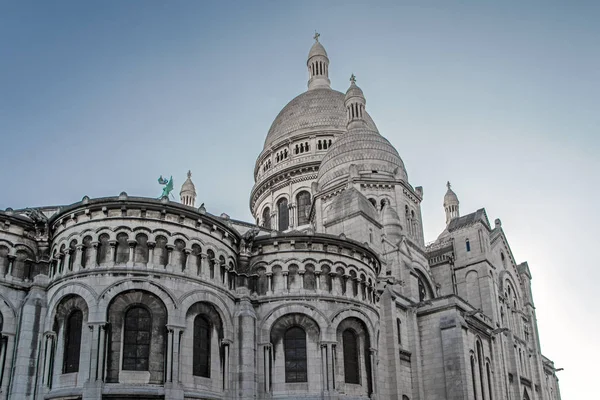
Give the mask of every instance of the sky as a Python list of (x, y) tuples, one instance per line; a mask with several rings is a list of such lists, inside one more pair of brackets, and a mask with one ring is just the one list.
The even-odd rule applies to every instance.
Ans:
[(426, 242), (434, 240), (444, 227), (443, 194), (450, 179), (464, 215), (484, 206), (490, 219), (500, 218), (517, 262), (528, 261), (533, 277), (533, 289), (543, 353), (555, 361), (564, 399), (597, 397), (595, 361), (599, 358), (600, 270), (592, 254), (600, 219), (597, 204), (600, 188), (600, 6), (598, 2), (512, 1), (417, 1), (413, 2), (297, 1), (240, 2), (220, 1), (0, 1), (0, 209), (75, 203), (85, 195), (92, 197), (115, 196), (125, 190), (129, 195), (156, 197), (162, 192), (157, 177), (173, 175), (177, 192), (191, 168), (200, 203), (204, 202), (209, 212), (252, 222), (249, 205), (254, 165), (272, 121), (289, 100), (307, 89), (306, 59), (316, 29), (329, 55), (332, 87), (345, 92), (352, 72), (366, 95), (368, 110), (382, 134), (397, 148), (406, 165), (411, 185), (424, 187), (422, 210)]

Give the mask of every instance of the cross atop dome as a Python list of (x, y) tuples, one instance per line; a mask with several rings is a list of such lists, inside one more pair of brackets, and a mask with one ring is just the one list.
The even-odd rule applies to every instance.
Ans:
[(356, 82), (356, 77), (352, 72), (350, 79), (351, 84), (355, 84)]
[(314, 38), (316, 42), (320, 42), (319, 41), (320, 34), (315, 30), (315, 34), (313, 38)]
[(450, 181), (447, 181), (447, 185), (446, 185), (448, 190), (452, 189), (451, 188), (451, 184)]

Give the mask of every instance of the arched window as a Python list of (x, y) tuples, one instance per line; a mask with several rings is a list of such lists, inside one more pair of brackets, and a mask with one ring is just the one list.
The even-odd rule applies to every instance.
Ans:
[(279, 231), (284, 231), (288, 229), (289, 225), (289, 216), (288, 203), (287, 199), (283, 198), (277, 202), (278, 210)]
[(198, 315), (194, 320), (193, 343), (193, 375), (210, 378), (210, 324), (204, 316)]
[(284, 339), (285, 367), (285, 380), (287, 383), (300, 382), (307, 382), (307, 363), (306, 340), (306, 333), (301, 327), (291, 327), (285, 332)]
[(418, 282), (419, 300), (420, 302), (424, 301), (426, 299), (427, 291), (425, 284), (421, 278), (418, 278)]
[(123, 370), (144, 371), (149, 371), (149, 362), (150, 348), (152, 329), (152, 320), (149, 311), (140, 306), (134, 306), (128, 310), (125, 316), (123, 347)]
[(344, 366), (345, 383), (360, 384), (359, 369), (358, 342), (357, 336), (352, 329), (347, 329), (342, 333), (343, 344)]
[(466, 242), (466, 251), (469, 252), (470, 252), (471, 249), (469, 240), (467, 237), (465, 244)]
[(66, 321), (65, 332), (64, 360), (63, 365), (63, 373), (71, 373), (79, 371), (79, 365), (81, 341), (83, 318), (83, 314), (81, 310), (74, 310), (68, 317)]
[(370, 201), (374, 208), (378, 207), (377, 206), (377, 203), (375, 199), (373, 198), (369, 198), (368, 200)]
[(267, 207), (263, 210), (262, 217), (262, 225), (264, 228), (271, 229), (271, 218), (270, 209), (271, 208)]
[(487, 363), (486, 364), (486, 371), (488, 387), (489, 399), (492, 400), (493, 398), (493, 393), (491, 377), (491, 373), (490, 366), (489, 362)]
[(303, 191), (297, 194), (296, 202), (297, 200), (298, 218), (298, 225), (304, 225), (309, 223), (309, 214), (311, 206), (311, 194), (307, 191)]
[(478, 366), (479, 370), (479, 375), (482, 398), (485, 400), (486, 397), (485, 394), (484, 378), (483, 371), (483, 364), (482, 347), (480, 342), (478, 341), (476, 345), (477, 357)]
[(397, 318), (397, 340), (399, 345), (403, 344), (402, 343), (401, 336), (401, 322), (400, 318)]
[(471, 373), (472, 381), (472, 385), (474, 397), (475, 400), (477, 400), (477, 389), (476, 382), (475, 363), (475, 359), (473, 355), (471, 355), (470, 359)]

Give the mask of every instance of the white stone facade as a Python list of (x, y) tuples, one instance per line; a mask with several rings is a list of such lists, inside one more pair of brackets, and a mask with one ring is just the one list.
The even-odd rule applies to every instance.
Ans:
[(561, 399), (554, 364), (541, 354), (529, 265), (515, 262), (499, 219), (491, 227), (484, 208), (460, 217), (458, 197), (449, 187), (444, 202), (448, 225), (434, 243), (424, 244), (420, 204), (424, 189), (411, 186), (399, 152), (382, 136), (366, 111), (366, 98), (353, 79), (346, 95), (329, 88), (329, 59), (317, 36), (308, 58), (309, 88), (284, 108), (273, 123), (255, 167), (255, 182), (249, 205), (258, 225), (214, 216), (194, 207), (196, 193), (190, 174), (181, 191), (181, 203), (122, 195), (97, 199), (85, 198), (69, 206), (0, 211), (0, 399), (367, 399), (428, 400)]

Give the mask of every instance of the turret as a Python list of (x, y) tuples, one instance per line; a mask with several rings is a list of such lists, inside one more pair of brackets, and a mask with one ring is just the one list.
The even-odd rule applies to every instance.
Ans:
[(315, 41), (309, 52), (307, 64), (309, 74), (308, 89), (326, 88), (330, 88), (330, 81), (328, 77), (328, 73), (329, 61), (327, 53), (322, 45), (319, 41), (319, 34), (317, 32), (314, 37)]
[(195, 186), (191, 179), (192, 172), (188, 171), (186, 180), (183, 184), (180, 193), (180, 200), (183, 205), (194, 207), (196, 198), (196, 193)]
[(457, 196), (451, 188), (450, 182), (448, 180), (447, 185), (447, 191), (445, 195), (443, 204), (446, 216), (446, 225), (448, 225), (452, 219), (460, 217), (459, 208), (459, 201)]
[(366, 100), (363, 92), (356, 84), (356, 78), (354, 74), (352, 74), (350, 80), (351, 84), (346, 93), (345, 100), (345, 105), (347, 112), (348, 123), (347, 125), (349, 131), (355, 128), (366, 128), (365, 111)]

